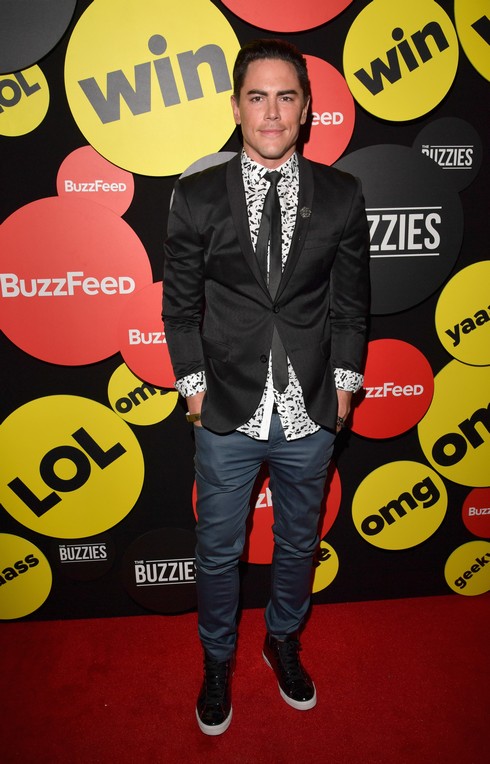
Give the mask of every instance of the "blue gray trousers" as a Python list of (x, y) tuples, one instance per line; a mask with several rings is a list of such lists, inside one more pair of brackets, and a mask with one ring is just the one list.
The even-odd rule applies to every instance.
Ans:
[(308, 609), (311, 595), (313, 557), (318, 545), (318, 526), (327, 470), (336, 435), (324, 429), (300, 439), (286, 442), (278, 414), (273, 414), (268, 441), (258, 441), (238, 432), (222, 435), (215, 434), (203, 427), (195, 427), (196, 454), (195, 459), (198, 515), (196, 555), (199, 635), (205, 651), (217, 660), (224, 661), (233, 656), (236, 640), (236, 620), (239, 597), (239, 580), (238, 563), (244, 547), (251, 492), (262, 463), (268, 463), (274, 514), (274, 548), (271, 572), (271, 595), (265, 613), (266, 630), (278, 639), (299, 630)]

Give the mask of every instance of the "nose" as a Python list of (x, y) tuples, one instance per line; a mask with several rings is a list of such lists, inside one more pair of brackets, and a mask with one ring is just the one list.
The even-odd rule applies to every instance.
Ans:
[(266, 119), (275, 120), (279, 119), (279, 112), (277, 103), (276, 99), (270, 98), (267, 102)]

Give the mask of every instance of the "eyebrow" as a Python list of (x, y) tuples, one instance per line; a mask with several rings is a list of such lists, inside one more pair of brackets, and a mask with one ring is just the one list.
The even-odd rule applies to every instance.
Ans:
[[(289, 89), (287, 90), (281, 90), (276, 92), (275, 95), (279, 96), (286, 95), (299, 95), (298, 91), (294, 89)], [(268, 92), (263, 90), (257, 89), (252, 89), (247, 91), (247, 95), (254, 95), (254, 94), (266, 96), (268, 95)]]

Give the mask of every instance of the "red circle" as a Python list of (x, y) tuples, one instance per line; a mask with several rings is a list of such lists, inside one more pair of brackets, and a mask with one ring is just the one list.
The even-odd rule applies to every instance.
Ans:
[(434, 388), (434, 380), (432, 370), (428, 361), (419, 350), (410, 344), (399, 340), (384, 339), (369, 342), (364, 376), (363, 397), (359, 405), (354, 408), (352, 420), (352, 430), (360, 435), (372, 438), (389, 438), (405, 432), (419, 422), (426, 412), (432, 399)]
[(462, 509), (462, 519), (467, 529), (476, 536), (483, 538), (490, 538), (490, 487), (484, 487), (482, 488), (476, 488), (469, 493), (464, 502)]
[(120, 215), (127, 211), (132, 201), (134, 193), (134, 179), (131, 173), (114, 165), (97, 153), (92, 146), (83, 146), (69, 154), (62, 163), (59, 169), (57, 177), (57, 187), (58, 195), (70, 198), (81, 198), (87, 201), (96, 202), (108, 207)]
[(332, 65), (321, 59), (313, 56), (305, 56), (307, 62), (312, 91), (312, 117), (309, 138), (304, 147), (304, 156), (311, 160), (325, 164), (332, 164), (342, 155), (349, 143), (354, 129), (355, 119), (355, 104), (351, 93), (343, 76)]
[(270, 0), (266, 2), (262, 0), (223, 0), (223, 4), (240, 18), (253, 25), (260, 28), (278, 32), (293, 32), (307, 30), (323, 24), (341, 13), (353, 0), (303, 0), (299, 2), (295, 0)]
[(174, 388), (175, 379), (166, 342), (164, 326), (161, 316), (162, 308), (162, 282), (157, 282), (146, 287), (133, 295), (120, 321), (119, 329), (120, 351), (127, 365), (137, 377), (159, 387)]
[(105, 359), (119, 350), (117, 330), (120, 314), (124, 312), (130, 295), (152, 281), (151, 267), (144, 247), (135, 233), (124, 220), (106, 207), (79, 199), (52, 197), (30, 203), (13, 213), (0, 227), (0, 326), (9, 339), (27, 353), (42, 360), (61, 365), (83, 365)]
[[(271, 564), (274, 545), (272, 529), (273, 521), (273, 509), (272, 498), (269, 488), (269, 477), (265, 469), (258, 476), (251, 499), (252, 510), (249, 514), (247, 540), (241, 560), (257, 564)], [(332, 526), (338, 514), (341, 501), (341, 485), (339, 473), (332, 461), (329, 467), (320, 519), (320, 538), (324, 538)], [(197, 490), (194, 482), (192, 500), (194, 511), (196, 518)]]

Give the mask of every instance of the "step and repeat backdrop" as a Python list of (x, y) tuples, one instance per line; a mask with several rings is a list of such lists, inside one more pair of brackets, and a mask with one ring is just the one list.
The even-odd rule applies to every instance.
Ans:
[[(232, 64), (241, 44), (258, 37), (282, 37), (295, 43), (307, 58), (313, 93), (312, 110), (302, 142), (303, 155), (362, 178), (371, 236), (372, 313), (364, 388), (357, 396), (351, 427), (339, 436), (324, 500), (314, 582), (315, 603), (445, 594), (476, 596), (490, 590), (490, 262), (488, 258), (488, 115), (490, 67), (490, 7), (487, 0), (413, 0), (407, 4), (382, 0), (247, 0), (47, 0), (38, 3), (3, 3), (0, 8), (0, 139), (2, 178), (0, 209), (0, 345), (1, 351), (0, 446), (0, 619), (44, 619), (182, 612), (195, 609), (193, 436), (174, 386), (161, 315), (163, 242), (175, 178), (230, 159), (241, 149), (230, 106)], [(244, 607), (265, 605), (272, 549), (273, 501), (265, 469), (258, 478), (251, 504), (249, 536), (242, 563)]]

